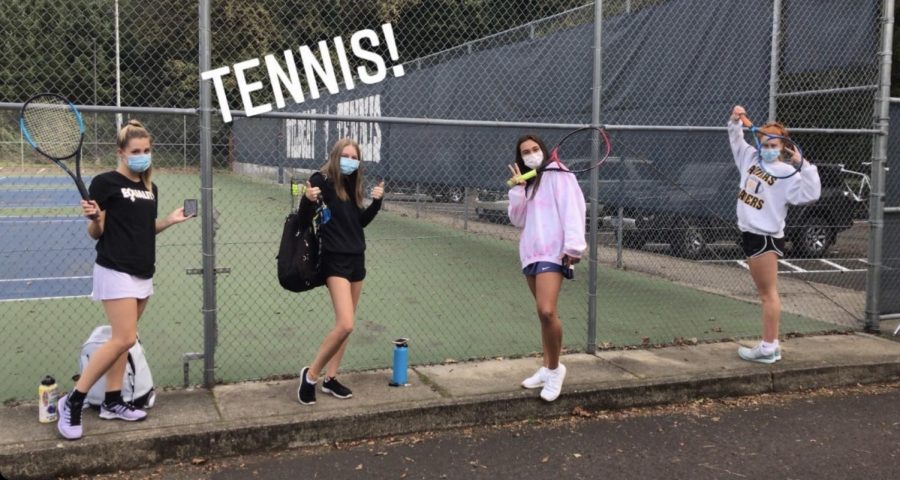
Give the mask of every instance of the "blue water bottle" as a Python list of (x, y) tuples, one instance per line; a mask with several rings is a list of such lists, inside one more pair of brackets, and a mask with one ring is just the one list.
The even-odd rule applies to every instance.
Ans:
[(394, 345), (393, 356), (393, 373), (391, 382), (388, 384), (391, 386), (407, 386), (408, 352), (408, 338), (399, 338), (393, 341)]

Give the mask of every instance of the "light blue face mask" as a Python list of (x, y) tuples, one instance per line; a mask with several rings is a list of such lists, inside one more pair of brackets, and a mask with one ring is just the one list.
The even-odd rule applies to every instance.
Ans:
[(353, 173), (358, 169), (359, 165), (359, 161), (348, 157), (340, 157), (340, 168), (343, 175), (349, 175)]
[(127, 162), (128, 168), (132, 171), (136, 173), (141, 173), (147, 170), (151, 165), (151, 154), (142, 154), (140, 155), (129, 155), (127, 158)]
[(763, 161), (767, 163), (771, 163), (777, 160), (781, 153), (779, 149), (775, 148), (762, 148), (760, 151), (760, 156)]

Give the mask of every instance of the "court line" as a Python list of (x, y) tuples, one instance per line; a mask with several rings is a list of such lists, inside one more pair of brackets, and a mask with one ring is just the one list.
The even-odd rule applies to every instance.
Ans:
[(0, 303), (14, 302), (31, 301), (41, 301), (61, 299), (69, 299), (86, 298), (90, 298), (89, 294), (85, 295), (62, 296), (56, 297), (44, 297), (24, 298), (0, 299)]
[(59, 277), (42, 277), (30, 278), (8, 279), (0, 279), (0, 283), (9, 282), (24, 282), (45, 281), (64, 280), (89, 279), (93, 277), (89, 275), (87, 276), (81, 276)]
[[(0, 223), (52, 223), (79, 222), (87, 220), (83, 217), (79, 216), (80, 217), (0, 217)], [(52, 209), (57, 207), (48, 207)]]

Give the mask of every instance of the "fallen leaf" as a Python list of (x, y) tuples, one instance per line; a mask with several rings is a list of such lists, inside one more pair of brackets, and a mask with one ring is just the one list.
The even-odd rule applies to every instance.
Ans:
[(583, 456), (579, 453), (574, 453), (573, 456), (575, 458), (580, 458)]
[(200, 465), (205, 463), (206, 461), (206, 459), (198, 457), (194, 457), (196, 458), (192, 458), (191, 463), (194, 465)]
[(548, 463), (550, 458), (549, 455), (548, 456), (544, 456), (541, 460), (541, 463)]
[(363, 464), (359, 464), (355, 469), (356, 470), (362, 470), (363, 468)]
[(593, 415), (588, 411), (580, 406), (576, 406), (572, 411), (571, 415), (575, 416), (586, 417), (590, 417)]

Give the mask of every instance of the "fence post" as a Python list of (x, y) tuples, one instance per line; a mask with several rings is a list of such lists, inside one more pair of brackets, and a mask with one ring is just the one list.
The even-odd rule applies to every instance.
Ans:
[[(204, 338), (204, 366), (203, 383), (206, 388), (212, 388), (215, 383), (215, 350), (217, 338), (215, 259), (213, 204), (213, 188), (211, 146), (211, 99), (209, 81), (200, 81), (200, 100), (200, 155), (202, 218), (202, 259)], [(210, 0), (199, 0), (199, 68), (201, 72), (210, 70)]]
[(869, 230), (867, 279), (866, 283), (865, 332), (880, 333), (880, 313), (879, 300), (882, 259), (885, 189), (885, 172), (888, 143), (889, 111), (891, 76), (891, 62), (894, 15), (894, 0), (883, 0), (882, 21), (879, 82), (879, 88), (874, 107), (874, 127), (880, 131), (874, 139), (871, 169), (869, 206)]
[(624, 221), (624, 211), (622, 206), (619, 206), (618, 211), (618, 221), (616, 227), (616, 269), (623, 269), (623, 241), (624, 229), (623, 225)]
[[(596, 351), (597, 343), (597, 281), (598, 259), (598, 239), (597, 232), (599, 172), (596, 168), (591, 170), (590, 188), (591, 192), (589, 245), (590, 252), (589, 267), (587, 339), (585, 348), (587, 353), (592, 353)], [(602, 53), (601, 44), (603, 0), (595, 0), (594, 9), (594, 40), (592, 100), (592, 109), (591, 126), (600, 127), (601, 73), (601, 67)], [(593, 135), (592, 146), (592, 158), (597, 159), (599, 155), (599, 139), (597, 135)]]
[(780, 43), (781, 35), (782, 0), (774, 0), (773, 5), (771, 42), (770, 61), (769, 96), (768, 113), (768, 121), (772, 122), (776, 121), (777, 110), (776, 97), (778, 92), (779, 76)]

